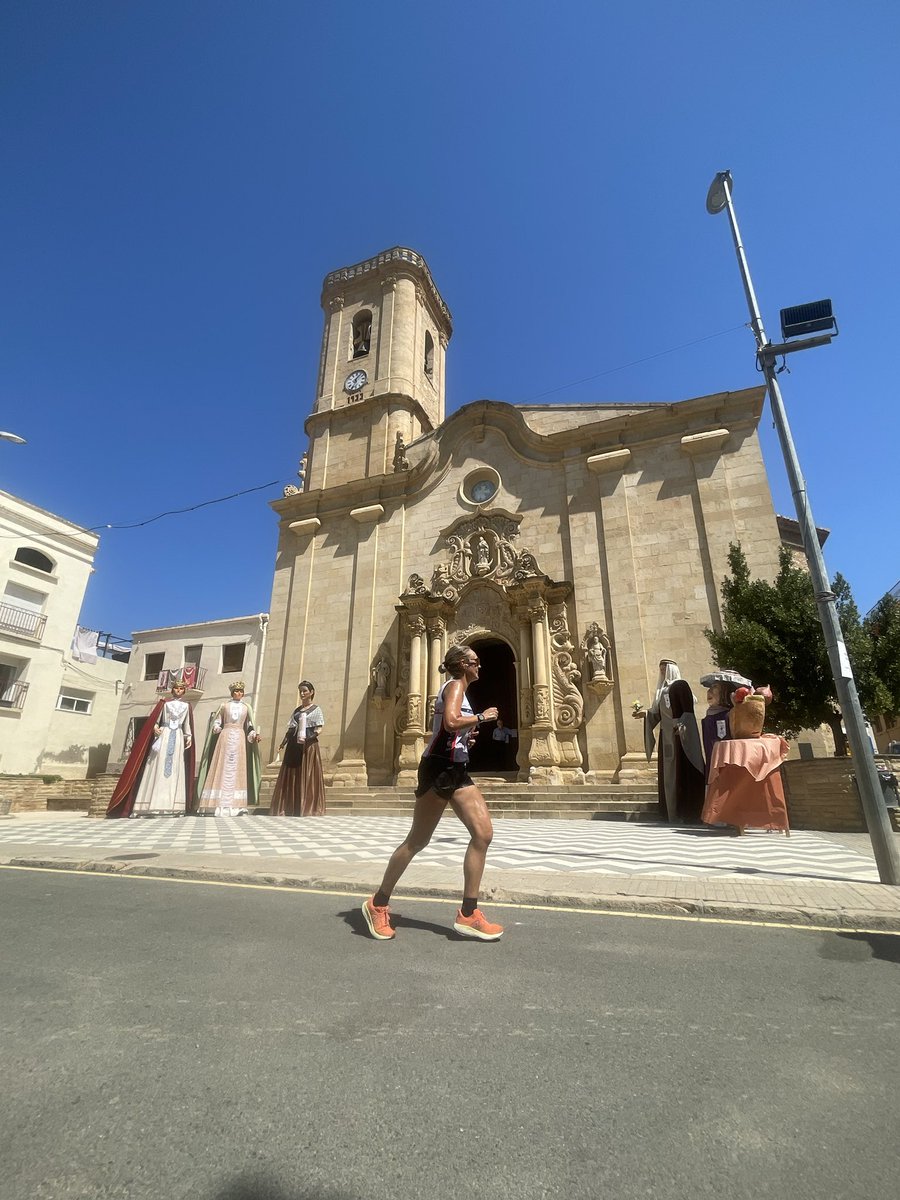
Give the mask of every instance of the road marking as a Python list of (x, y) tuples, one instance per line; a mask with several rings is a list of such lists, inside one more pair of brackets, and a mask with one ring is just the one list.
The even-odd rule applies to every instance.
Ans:
[[(590, 907), (573, 907), (486, 899), (492, 908), (497, 908), (581, 915), (723, 925), (732, 925), (817, 932), (875, 934), (900, 937), (900, 931), (874, 929), (861, 926), (834, 926), (697, 915), (641, 912)], [(191, 879), (139, 873), (132, 870), (121, 872), (0, 864), (0, 870), (87, 876), (94, 878), (144, 881), (278, 892), (284, 894), (296, 893), (362, 899), (369, 898), (372, 891), (360, 891), (341, 888), (317, 888), (306, 885), (283, 885), (250, 883), (220, 880)], [(445, 897), (426, 897), (399, 894), (392, 897), (392, 905), (415, 902), (445, 905), (454, 901)]]

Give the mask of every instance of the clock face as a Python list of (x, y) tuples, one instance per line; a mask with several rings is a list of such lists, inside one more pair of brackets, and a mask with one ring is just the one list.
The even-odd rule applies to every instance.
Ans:
[(348, 393), (352, 393), (361, 389), (367, 382), (368, 377), (365, 371), (360, 369), (354, 371), (348, 375), (344, 382), (344, 390)]
[(495, 484), (490, 480), (484, 479), (475, 483), (472, 487), (471, 491), (472, 499), (479, 503), (483, 503), (489, 501), (494, 495), (496, 491)]

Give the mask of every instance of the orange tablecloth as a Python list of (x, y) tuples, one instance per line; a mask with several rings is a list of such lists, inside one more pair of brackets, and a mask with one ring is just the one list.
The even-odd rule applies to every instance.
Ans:
[(749, 827), (789, 831), (789, 826), (782, 782), (779, 767), (789, 753), (787, 743), (778, 735), (764, 734), (757, 738), (742, 738), (716, 742), (712, 752), (706, 798), (700, 819), (707, 824), (724, 823), (742, 828)]

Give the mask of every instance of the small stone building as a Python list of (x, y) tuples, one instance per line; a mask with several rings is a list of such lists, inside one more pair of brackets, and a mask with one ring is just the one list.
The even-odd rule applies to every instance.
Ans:
[(298, 679), (312, 679), (327, 720), (321, 739), (327, 781), (353, 787), (412, 782), (442, 678), (437, 668), (449, 643), (466, 641), (483, 661), (482, 678), (470, 693), (477, 707), (495, 704), (517, 736), (510, 749), (486, 736), (473, 753), (474, 768), (542, 784), (626, 781), (646, 772), (641, 723), (632, 719), (633, 703), (653, 695), (661, 656), (676, 660), (706, 708), (697, 680), (711, 664), (704, 628), (720, 626), (720, 592), (730, 541), (741, 540), (753, 573), (773, 577), (778, 565), (779, 532), (756, 434), (765, 392), (762, 387), (691, 398), (677, 403), (520, 405), (480, 399), (445, 417), (445, 362), (452, 331), (451, 316), (421, 255), (396, 248), (325, 277), (322, 298), (325, 322), (316, 398), (305, 426), (309, 441), (303, 484), (274, 503), (280, 529), (258, 719), (276, 746), (296, 700)]
[(158, 700), (167, 696), (176, 681), (184, 683), (187, 689), (186, 697), (192, 707), (199, 755), (211, 716), (229, 697), (229, 684), (239, 680), (245, 684), (247, 701), (255, 708), (266, 641), (268, 614), (261, 613), (184, 625), (137, 631), (132, 634), (132, 651), (112, 742), (111, 769), (120, 771), (126, 762), (135, 739)]

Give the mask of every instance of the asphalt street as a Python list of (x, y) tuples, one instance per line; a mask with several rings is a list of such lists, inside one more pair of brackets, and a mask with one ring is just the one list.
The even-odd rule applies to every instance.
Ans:
[(0, 868), (0, 1078), (0, 1194), (4, 1199), (399, 1200), (581, 1198), (693, 1200), (697, 1197), (869, 1200), (896, 1191), (897, 1051), (900, 937), (496, 906), (488, 914), (508, 927), (501, 943), (463, 941), (452, 932), (453, 906), (443, 901), (397, 901), (397, 940), (380, 944), (366, 937), (358, 897), (242, 886)]

